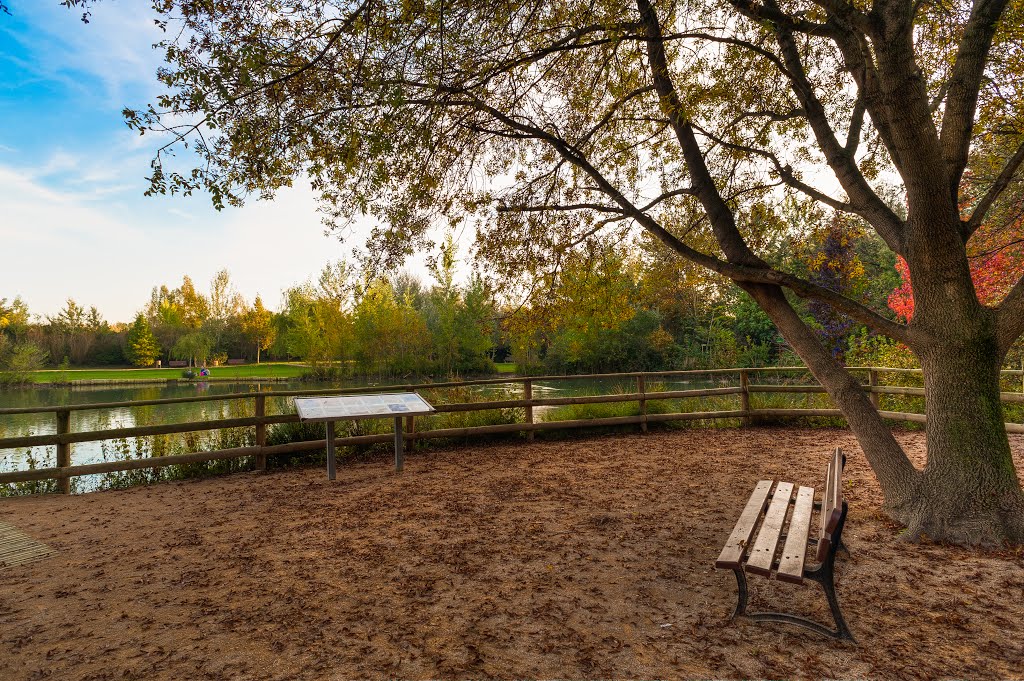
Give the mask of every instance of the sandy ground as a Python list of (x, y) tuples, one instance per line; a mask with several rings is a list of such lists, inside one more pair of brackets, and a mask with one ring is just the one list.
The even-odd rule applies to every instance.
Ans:
[[(231, 476), (65, 498), (41, 497), (0, 501), (0, 518), (61, 550), (55, 558), (0, 571), (0, 680), (26, 679), (685, 678), (1003, 678), (1024, 676), (1024, 557), (1019, 553), (986, 554), (936, 545), (907, 545), (896, 540), (897, 528), (878, 513), (879, 490), (853, 437), (844, 430), (747, 429), (598, 437), (584, 440), (466, 447), (408, 457), (405, 473), (396, 476), (386, 458), (344, 466), (333, 484), (320, 469)], [(839, 598), (859, 644), (838, 643), (797, 628), (728, 619), (736, 599), (733, 573), (713, 570), (713, 563), (757, 479), (778, 477), (819, 487), (830, 446), (848, 450), (846, 493), (851, 505), (845, 538), (852, 555), (839, 565)], [(753, 607), (784, 606), (803, 613), (826, 614), (818, 586), (798, 587), (752, 577)], [(924, 444), (921, 434), (899, 436), (919, 458)], [(1024, 439), (1013, 439), (1019, 467), (1024, 468)]]

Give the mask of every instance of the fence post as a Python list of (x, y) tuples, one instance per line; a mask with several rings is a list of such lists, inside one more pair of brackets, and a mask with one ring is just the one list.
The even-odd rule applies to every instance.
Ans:
[[(64, 468), (71, 466), (71, 443), (61, 443), (57, 444), (57, 467)], [(56, 411), (57, 425), (57, 435), (67, 435), (70, 431), (70, 411), (66, 409), (60, 409)], [(71, 481), (69, 477), (58, 478), (58, 492), (62, 494), (70, 494), (71, 489)]]
[(411, 453), (415, 449), (416, 441), (413, 436), (415, 432), (415, 415), (406, 416), (406, 427), (408, 443), (408, 449)]
[[(265, 423), (261, 422), (256, 425), (255, 442), (256, 446), (261, 448), (266, 445), (266, 436), (267, 428)], [(255, 398), (255, 416), (261, 420), (265, 415), (266, 409), (266, 396), (258, 393)], [(255, 468), (257, 472), (265, 472), (267, 465), (267, 456), (261, 453), (256, 455)]]
[(647, 405), (645, 395), (646, 391), (645, 384), (645, 376), (641, 373), (636, 374), (637, 386), (637, 391), (642, 395), (639, 401), (641, 417), (641, 432), (645, 434), (648, 430), (647, 415)]
[[(524, 379), (523, 384), (524, 388), (523, 389), (524, 400), (528, 401), (532, 401), (532, 379)], [(532, 404), (528, 404), (525, 408), (525, 420), (527, 424), (533, 424), (534, 422), (533, 408)], [(534, 431), (531, 429), (527, 431), (527, 440), (532, 442), (535, 436)]]
[(394, 434), (395, 456), (395, 468), (396, 472), (402, 472), (404, 467), (404, 449), (403, 426), (403, 417), (399, 416), (394, 418)]
[(740, 395), (741, 405), (741, 410), (746, 414), (742, 419), (742, 425), (747, 426), (751, 425), (752, 420), (749, 414), (750, 410), (749, 377), (748, 373), (746, 369), (741, 369), (739, 373), (740, 375), (740, 385), (741, 391)]
[[(869, 387), (879, 387), (878, 371), (874, 368), (869, 368), (868, 383)], [(880, 394), (873, 391), (869, 393), (869, 399), (871, 403), (876, 410), (879, 410), (880, 404)]]

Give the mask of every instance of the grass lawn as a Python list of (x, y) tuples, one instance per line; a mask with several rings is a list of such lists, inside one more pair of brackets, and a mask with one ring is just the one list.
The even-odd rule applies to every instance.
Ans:
[[(55, 369), (41, 370), (33, 373), (33, 381), (37, 383), (90, 380), (110, 380), (125, 381), (181, 378), (183, 368), (76, 368), (63, 371)], [(268, 363), (211, 367), (211, 378), (235, 378), (244, 379), (267, 378), (297, 378), (309, 369), (306, 364), (295, 362), (270, 362)], [(515, 374), (516, 367), (515, 363), (497, 363), (496, 367), (499, 374)]]
[[(95, 369), (44, 370), (33, 373), (33, 381), (39, 383), (47, 383), (56, 381), (99, 380), (144, 380), (181, 378), (182, 368), (146, 368), (142, 369), (120, 368)], [(288, 378), (301, 376), (307, 369), (306, 365), (299, 363), (287, 363), (282, 362), (229, 366), (210, 367), (212, 378)]]

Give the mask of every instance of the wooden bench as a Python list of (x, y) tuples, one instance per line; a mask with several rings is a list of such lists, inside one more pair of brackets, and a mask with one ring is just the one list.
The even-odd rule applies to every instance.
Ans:
[[(846, 457), (838, 447), (831, 456), (826, 472), (825, 489), (821, 503), (814, 503), (814, 488), (800, 486), (793, 498), (793, 483), (762, 480), (757, 484), (723, 550), (715, 563), (715, 568), (734, 570), (738, 587), (738, 602), (733, 617), (745, 616), (758, 621), (780, 622), (801, 626), (837, 639), (855, 641), (840, 611), (834, 587), (833, 570), (847, 513), (847, 506), (842, 493), (842, 475)], [(746, 613), (748, 593), (745, 572), (796, 584), (803, 584), (806, 578), (822, 585), (836, 626), (834, 630), (804, 617), (778, 612)], [(820, 510), (820, 528), (815, 538), (809, 537), (813, 510)], [(814, 554), (814, 564), (804, 565), (808, 547)], [(776, 551), (781, 539), (785, 539), (781, 551)]]
[(245, 359), (228, 359), (226, 362), (227, 365), (243, 365), (247, 362), (246, 361)]
[(172, 368), (184, 368), (189, 366), (189, 362), (184, 360), (170, 360), (167, 365)]

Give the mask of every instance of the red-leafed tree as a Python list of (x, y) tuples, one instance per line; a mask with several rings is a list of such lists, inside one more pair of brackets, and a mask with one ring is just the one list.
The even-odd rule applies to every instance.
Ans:
[[(1009, 225), (999, 227), (987, 226), (980, 228), (971, 240), (968, 257), (971, 277), (977, 298), (982, 305), (995, 306), (1009, 293), (1017, 282), (1024, 278), (1024, 220), (1016, 216)], [(900, 319), (909, 322), (914, 315), (914, 298), (910, 272), (906, 260), (900, 255), (895, 266), (901, 278), (901, 284), (888, 296), (888, 305)], [(1019, 215), (1019, 205), (1011, 207), (1014, 215)]]

